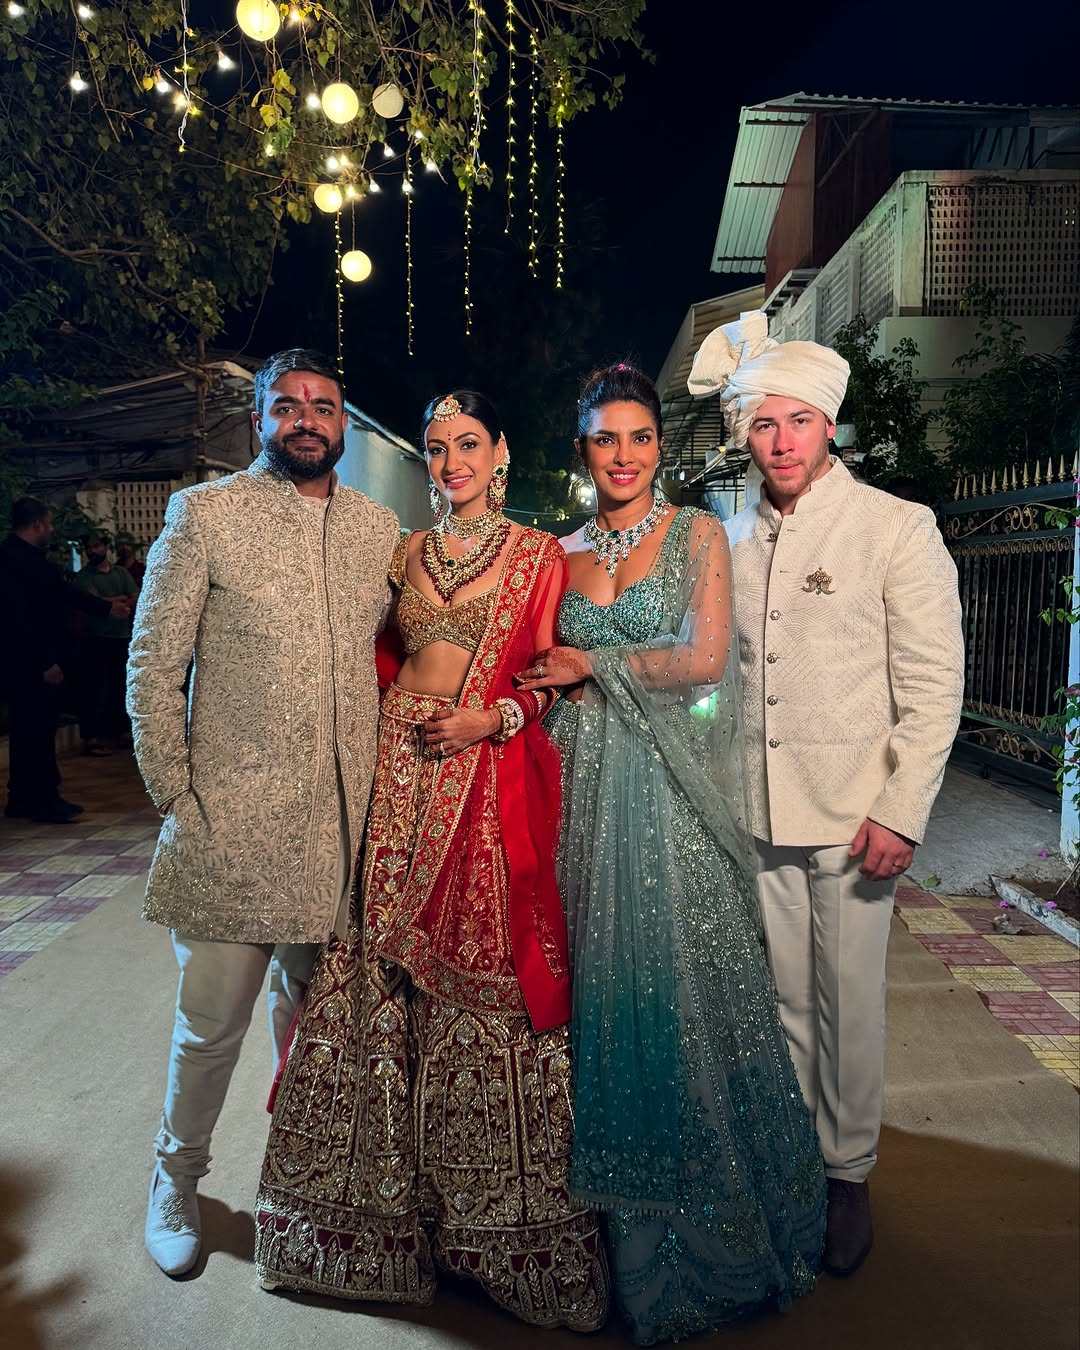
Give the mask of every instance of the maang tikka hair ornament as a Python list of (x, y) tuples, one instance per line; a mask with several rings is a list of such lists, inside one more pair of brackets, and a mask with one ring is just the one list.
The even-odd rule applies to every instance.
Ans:
[(437, 403), (431, 418), (436, 422), (448, 422), (460, 415), (462, 411), (460, 401), (452, 394), (448, 394)]

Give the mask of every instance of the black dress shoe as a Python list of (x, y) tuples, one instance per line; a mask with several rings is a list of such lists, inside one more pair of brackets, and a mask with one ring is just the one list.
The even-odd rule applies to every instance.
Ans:
[(851, 1275), (861, 1266), (872, 1248), (873, 1234), (868, 1184), (864, 1182), (856, 1183), (829, 1177), (827, 1181), (828, 1199), (827, 1223), (823, 1264), (825, 1270), (833, 1276), (844, 1277)]
[(50, 806), (38, 810), (31, 813), (29, 818), (36, 823), (43, 823), (65, 825), (70, 824), (73, 818), (71, 813), (60, 808)]
[(84, 811), (84, 807), (66, 800), (59, 796), (52, 804), (52, 806), (66, 812), (71, 816), (81, 815)]

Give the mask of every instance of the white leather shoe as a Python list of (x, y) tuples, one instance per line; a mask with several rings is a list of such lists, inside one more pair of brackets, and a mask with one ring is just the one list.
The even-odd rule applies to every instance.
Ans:
[(178, 1181), (169, 1177), (158, 1163), (151, 1177), (149, 1199), (145, 1228), (145, 1245), (152, 1258), (167, 1275), (174, 1276), (184, 1274), (194, 1266), (198, 1258), (201, 1244), (201, 1226), (194, 1178)]

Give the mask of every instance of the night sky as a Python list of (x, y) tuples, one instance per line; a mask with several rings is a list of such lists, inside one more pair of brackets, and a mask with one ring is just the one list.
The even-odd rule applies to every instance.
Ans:
[[(708, 269), (741, 106), (796, 92), (997, 102), (1066, 103), (1078, 100), (1075, 54), (1080, 48), (1080, 7), (1072, 0), (1026, 6), (914, 0), (905, 5), (855, 3), (734, 5), (651, 0), (643, 24), (656, 64), (628, 56), (626, 96), (615, 112), (599, 106), (572, 124), (567, 133), (568, 275), (572, 296), (590, 312), (584, 365), (630, 355), (656, 376), (686, 309), (692, 303), (761, 279), (713, 274)], [(524, 278), (523, 223), (508, 253), (500, 182), (477, 213), (473, 264), (477, 338), (462, 338), (460, 200), (457, 189), (419, 172), (414, 209), (416, 357), (405, 354), (403, 204), (397, 177), (356, 210), (356, 245), (371, 254), (376, 272), (363, 286), (346, 287), (346, 391), (356, 404), (403, 435), (414, 437), (419, 410), (430, 395), (457, 384), (475, 383), (498, 399), (500, 391), (484, 382), (496, 365), (490, 354), (528, 361), (549, 303), (550, 259), (539, 283)], [(280, 258), (259, 318), (239, 316), (220, 344), (256, 359), (281, 346), (308, 344), (332, 351), (335, 339), (331, 225), (323, 218), (292, 230), (292, 247)], [(492, 112), (484, 156), (501, 172), (502, 110)], [(552, 438), (569, 440), (570, 428), (552, 427)], [(573, 383), (582, 370), (559, 377)]]

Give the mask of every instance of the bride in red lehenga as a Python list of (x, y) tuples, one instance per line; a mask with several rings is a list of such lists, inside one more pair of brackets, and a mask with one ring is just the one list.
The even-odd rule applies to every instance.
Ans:
[(391, 568), (396, 603), (378, 653), (382, 699), (377, 764), (360, 885), (345, 942), (331, 941), (312, 978), (276, 1100), (256, 1209), (256, 1264), (264, 1283), (337, 1296), (397, 1303), (427, 1303), (435, 1293), (435, 1266), (477, 1281), (495, 1301), (529, 1323), (590, 1331), (604, 1323), (608, 1306), (608, 1272), (597, 1215), (572, 1201), (566, 1186), (572, 1134), (568, 1032), (570, 986), (565, 925), (553, 864), (559, 826), (559, 758), (539, 723), (553, 695), (517, 692), (511, 678), (554, 643), (554, 622), (566, 582), (565, 559), (554, 537), (512, 524), (503, 513), (508, 457), (496, 410), (483, 395), (460, 390), (430, 404), (422, 421), (437, 526), (401, 540)]

